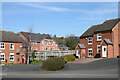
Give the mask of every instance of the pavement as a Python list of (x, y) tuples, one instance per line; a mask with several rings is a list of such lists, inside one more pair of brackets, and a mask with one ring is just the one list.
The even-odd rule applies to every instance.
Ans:
[[(92, 61), (88, 63), (72, 63), (74, 62), (68, 63), (66, 64), (65, 68), (59, 71), (53, 72), (46, 71), (42, 71), (41, 72), (40, 67), (42, 64), (38, 64), (24, 65), (13, 65), (3, 66), (3, 71), (5, 71), (6, 70), (6, 75), (1, 76), (4, 78), (118, 78), (118, 59), (114, 58), (110, 59), (100, 59)], [(7, 68), (7, 70), (5, 69)]]

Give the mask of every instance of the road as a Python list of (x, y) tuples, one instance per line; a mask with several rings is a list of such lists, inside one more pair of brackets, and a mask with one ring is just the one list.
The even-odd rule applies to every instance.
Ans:
[(3, 77), (4, 78), (118, 78), (118, 59), (102, 59), (100, 60), (99, 60), (92, 62), (84, 64), (76, 63), (67, 63), (64, 69), (63, 69), (59, 71), (53, 72), (42, 71), (41, 72), (40, 67), (42, 64), (38, 64), (24, 65), (12, 65), (4, 66), (3, 68), (3, 72), (7, 67), (8, 69), (5, 76), (4, 74)]

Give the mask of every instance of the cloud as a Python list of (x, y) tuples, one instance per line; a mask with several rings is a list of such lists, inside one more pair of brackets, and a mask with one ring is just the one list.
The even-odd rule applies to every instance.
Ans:
[(23, 4), (23, 5), (32, 7), (37, 8), (49, 10), (54, 11), (69, 11), (69, 9), (65, 8), (61, 8), (50, 6), (44, 6), (36, 4), (25, 3), (21, 3), (19, 4)]
[(81, 9), (75, 9), (63, 8), (52, 6), (45, 6), (36, 4), (26, 3), (19, 3), (23, 5), (32, 7), (37, 8), (49, 10), (54, 11), (60, 11), (60, 12), (64, 11), (75, 12), (79, 12), (87, 14), (102, 14), (113, 13), (117, 13), (118, 9), (116, 8), (109, 8), (109, 6), (107, 7), (105, 7), (102, 9), (103, 8), (99, 9), (93, 10), (95, 9), (91, 10)]

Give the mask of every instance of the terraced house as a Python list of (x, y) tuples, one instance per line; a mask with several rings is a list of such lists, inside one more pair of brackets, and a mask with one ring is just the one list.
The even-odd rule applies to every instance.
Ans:
[(120, 18), (115, 19), (107, 20), (102, 24), (96, 25), (94, 25), (92, 26), (80, 36), (80, 44), (77, 45), (76, 50), (76, 55), (80, 58), (89, 57), (104, 58), (115, 58), (119, 56), (120, 56), (120, 21), (119, 23), (120, 19)]
[(25, 63), (26, 59), (26, 50), (23, 45), (23, 41), (22, 43), (21, 38), (20, 40), (18, 36), (17, 38), (17, 36), (14, 32), (4, 31), (0, 31), (0, 62), (2, 65), (11, 63), (15, 64), (20, 63)]
[(54, 39), (53, 40), (49, 34), (45, 34), (35, 33), (24, 32), (20, 32), (18, 36), (19, 37), (20, 37), (24, 40), (31, 45), (31, 51), (37, 50), (38, 51), (48, 51), (55, 50), (59, 50), (58, 45), (58, 44)]

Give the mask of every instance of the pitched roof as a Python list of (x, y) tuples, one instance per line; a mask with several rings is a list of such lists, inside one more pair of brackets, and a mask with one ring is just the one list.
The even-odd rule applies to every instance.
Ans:
[(104, 39), (104, 41), (108, 44), (113, 44), (111, 40), (109, 39)]
[(29, 46), (29, 44), (21, 37), (18, 38), (22, 41), (23, 45), (23, 47)]
[(86, 48), (84, 44), (78, 44), (78, 45), (81, 49), (85, 49)]
[(70, 48), (64, 45), (58, 45), (58, 48), (68, 49)]
[(5, 42), (21, 42), (22, 44), (22, 42), (19, 38), (14, 32), (6, 31), (0, 31), (0, 41)]
[[(50, 35), (49, 34), (45, 34), (35, 33), (23, 32), (21, 32), (28, 40), (31, 36), (31, 41), (35, 41), (40, 42), (44, 39), (52, 39)], [(56, 42), (54, 39), (53, 40)]]
[(120, 18), (115, 19), (107, 20), (102, 24), (96, 25), (91, 26), (87, 31), (83, 33), (80, 37), (84, 37), (91, 36), (95, 33), (93, 32), (106, 31), (112, 31), (112, 30), (115, 26), (120, 20)]

